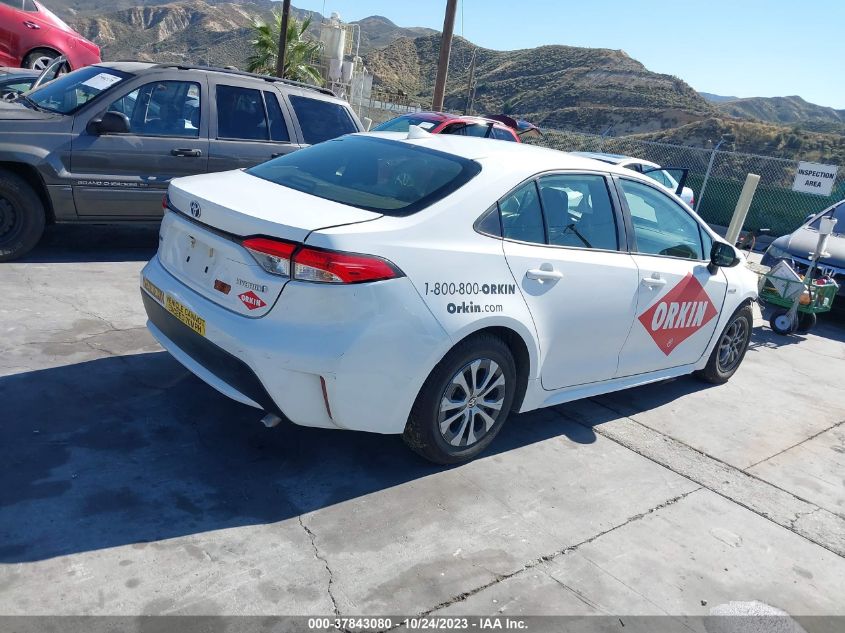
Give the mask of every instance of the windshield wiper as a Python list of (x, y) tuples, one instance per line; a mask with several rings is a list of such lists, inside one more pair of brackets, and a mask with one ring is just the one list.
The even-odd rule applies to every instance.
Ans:
[(17, 99), (27, 104), (33, 109), (43, 112), (54, 113), (58, 113), (57, 111), (46, 108), (42, 106), (29, 97), (25, 94), (19, 94)]

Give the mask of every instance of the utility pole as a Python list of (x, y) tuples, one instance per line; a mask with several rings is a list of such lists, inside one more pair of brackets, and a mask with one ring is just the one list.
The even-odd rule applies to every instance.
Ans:
[(432, 104), (432, 110), (437, 111), (441, 111), (443, 106), (448, 69), (454, 25), (457, 7), (457, 0), (447, 0), (447, 3), (441, 40), (438, 66), (433, 95)]
[(475, 87), (475, 82), (474, 78), (476, 65), (476, 57), (477, 49), (474, 49), (471, 61), (468, 86), (466, 110), (467, 115), (471, 115), (473, 106)]
[(284, 76), (284, 64), (286, 48), (288, 24), (291, 4), (291, 0), (284, 0), (283, 4), (281, 26), (279, 37), (278, 53), (276, 67), (276, 76), (283, 78)]

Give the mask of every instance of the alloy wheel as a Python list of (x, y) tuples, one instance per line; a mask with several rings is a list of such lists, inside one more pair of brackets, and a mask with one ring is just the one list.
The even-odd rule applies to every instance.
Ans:
[(725, 331), (722, 336), (719, 343), (718, 364), (720, 371), (727, 373), (735, 369), (740, 361), (748, 335), (748, 325), (745, 319), (741, 318), (737, 318)]
[(38, 56), (32, 63), (31, 69), (39, 71), (45, 70), (52, 62), (55, 58), (45, 55)]
[(441, 435), (448, 445), (458, 447), (468, 447), (474, 445), (490, 432), (502, 413), (506, 383), (504, 374), (498, 364), (492, 360), (484, 358), (475, 360), (462, 367), (450, 380), (445, 389), (441, 398), (438, 420), (438, 425)]

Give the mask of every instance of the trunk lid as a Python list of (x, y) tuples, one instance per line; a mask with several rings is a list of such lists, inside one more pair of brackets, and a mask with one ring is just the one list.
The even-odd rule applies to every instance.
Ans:
[(241, 238), (258, 235), (302, 243), (313, 230), (374, 220), (381, 215), (325, 200), (266, 181), (239, 171), (195, 176), (174, 180), (169, 189), (170, 204), (177, 210), (166, 213), (161, 226), (158, 257), (167, 271), (190, 288), (215, 303), (244, 316), (263, 317), (276, 302), (288, 278), (266, 272), (241, 244)]

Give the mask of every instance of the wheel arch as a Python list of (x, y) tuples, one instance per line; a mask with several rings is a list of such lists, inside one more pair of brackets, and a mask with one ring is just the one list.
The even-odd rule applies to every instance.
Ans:
[(5, 170), (16, 175), (24, 180), (31, 186), (38, 196), (44, 206), (47, 216), (47, 223), (55, 223), (55, 217), (53, 205), (42, 177), (34, 166), (25, 163), (0, 160), (0, 170)]
[[(21, 67), (24, 68), (24, 62), (28, 56), (37, 51), (48, 51), (56, 54), (57, 57), (63, 55), (63, 53), (57, 49), (51, 46), (45, 45), (38, 45), (33, 47), (27, 51), (21, 56)], [(68, 63), (69, 67), (71, 65)]]
[(453, 344), (449, 351), (466, 340), (484, 334), (495, 336), (504, 342), (513, 356), (517, 372), (517, 387), (511, 409), (512, 412), (519, 412), (525, 396), (529, 378), (533, 375), (536, 361), (523, 335), (507, 325), (488, 325), (465, 334)]

